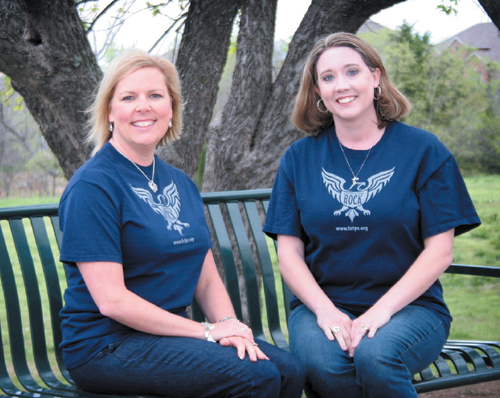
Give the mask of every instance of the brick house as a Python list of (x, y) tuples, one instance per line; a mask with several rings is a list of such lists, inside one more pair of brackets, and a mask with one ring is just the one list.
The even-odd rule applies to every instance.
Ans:
[(477, 72), (481, 74), (483, 82), (499, 78), (498, 73), (492, 70), (489, 66), (494, 62), (500, 63), (500, 30), (491, 22), (475, 25), (463, 31), (436, 45), (436, 49), (440, 52), (446, 51), (461, 52), (464, 54), (464, 60)]

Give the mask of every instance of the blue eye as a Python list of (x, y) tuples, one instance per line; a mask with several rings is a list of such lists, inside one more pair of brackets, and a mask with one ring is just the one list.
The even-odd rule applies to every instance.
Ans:
[(122, 100), (124, 101), (128, 101), (133, 100), (134, 97), (132, 96), (125, 96)]
[(333, 78), (333, 76), (329, 75), (327, 75), (323, 77), (323, 80), (326, 81), (331, 81)]
[(160, 94), (152, 94), (151, 97), (154, 98), (162, 98), (162, 95)]
[(359, 71), (355, 69), (351, 69), (346, 73), (350, 76), (355, 76), (358, 72)]

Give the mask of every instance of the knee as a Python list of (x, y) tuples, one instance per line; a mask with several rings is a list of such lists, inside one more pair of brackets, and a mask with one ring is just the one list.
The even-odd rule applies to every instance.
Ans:
[(354, 361), (358, 380), (362, 380), (371, 384), (376, 384), (380, 382), (384, 383), (388, 376), (403, 365), (401, 359), (400, 355), (382, 344), (378, 344), (367, 344), (361, 345), (355, 350)]
[(281, 389), (281, 374), (279, 370), (274, 366), (270, 363), (264, 363), (268, 361), (260, 361), (254, 364), (260, 368), (254, 373), (254, 377), (252, 377), (252, 384), (251, 388), (255, 396), (262, 397), (278, 397)]
[(285, 365), (280, 369), (282, 380), (292, 380), (298, 383), (302, 382), (302, 386), (305, 380), (306, 374), (306, 368), (301, 361), (290, 354), (290, 358)]

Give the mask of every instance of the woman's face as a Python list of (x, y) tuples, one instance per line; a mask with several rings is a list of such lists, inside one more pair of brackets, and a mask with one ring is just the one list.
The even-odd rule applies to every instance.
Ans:
[(110, 103), (109, 121), (114, 123), (113, 140), (124, 150), (130, 154), (136, 154), (155, 149), (158, 143), (167, 132), (169, 123), (172, 117), (172, 104), (163, 73), (159, 69), (152, 67), (145, 67), (131, 73), (120, 80), (116, 86), (115, 91)]
[(326, 50), (319, 58), (316, 66), (317, 78), (317, 85), (314, 89), (322, 99), (326, 107), (332, 114), (336, 125), (343, 122), (357, 122), (367, 120), (377, 121), (376, 111), (373, 103), (374, 95), (374, 90), (379, 84), (380, 70), (371, 71), (356, 50), (348, 47), (333, 47)]

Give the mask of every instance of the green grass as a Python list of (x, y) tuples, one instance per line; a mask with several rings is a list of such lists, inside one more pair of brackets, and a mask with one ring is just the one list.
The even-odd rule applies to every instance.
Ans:
[(9, 207), (25, 206), (29, 205), (44, 204), (58, 203), (60, 199), (59, 197), (42, 197), (32, 196), (34, 197), (10, 198), (4, 199), (0, 199), (0, 208)]
[[(471, 339), (500, 340), (500, 331), (497, 326), (500, 318), (500, 279), (446, 274), (441, 277), (444, 289), (444, 297), (454, 318), (450, 339)], [(470, 194), (482, 222), (481, 226), (456, 238), (454, 244), (454, 263), (494, 266), (500, 267), (500, 175), (490, 175), (489, 176), (469, 177), (465, 179)]]
[(454, 252), (455, 257), (454, 262), (458, 263), (495, 266), (500, 266), (500, 175), (491, 175), (489, 176), (471, 177), (466, 179), (466, 183), (477, 211), (482, 221), (482, 225), (470, 232), (460, 236), (455, 239)]

